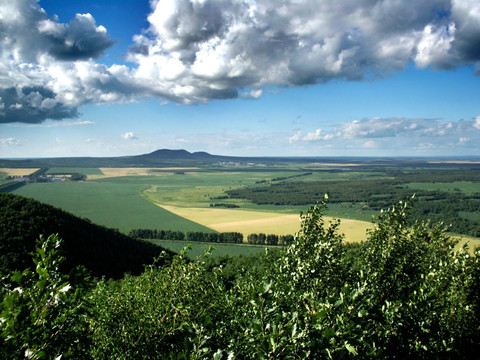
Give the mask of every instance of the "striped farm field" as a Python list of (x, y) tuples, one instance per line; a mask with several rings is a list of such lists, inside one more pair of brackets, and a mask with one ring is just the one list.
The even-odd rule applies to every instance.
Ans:
[[(275, 234), (279, 235), (294, 234), (300, 230), (300, 219), (299, 215), (278, 213), (265, 211), (255, 211), (235, 209), (193, 208), (158, 205), (166, 210), (182, 217), (220, 232), (239, 232), (245, 235), (256, 233)], [(346, 242), (359, 242), (366, 240), (366, 230), (372, 226), (369, 222), (354, 220), (342, 219), (339, 232), (344, 234)], [(327, 223), (334, 219), (330, 217), (324, 217)]]

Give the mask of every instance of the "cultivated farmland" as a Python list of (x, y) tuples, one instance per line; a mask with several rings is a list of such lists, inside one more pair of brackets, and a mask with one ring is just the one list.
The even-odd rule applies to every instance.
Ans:
[(38, 170), (40, 170), (37, 168), (0, 168), (0, 173), (4, 173), (6, 177), (7, 176), (11, 176), (13, 177), (20, 176), (27, 176), (33, 173)]
[[(203, 225), (220, 232), (240, 232), (246, 235), (253, 233), (261, 233), (283, 235), (294, 234), (299, 231), (300, 223), (300, 219), (299, 215), (278, 213), (279, 212), (230, 209), (194, 208), (185, 208), (169, 206), (161, 206), (165, 209), (182, 217)], [(371, 227), (371, 223), (357, 220), (343, 219), (338, 232), (345, 234), (345, 238), (347, 242), (357, 242), (366, 240), (366, 230)], [(325, 217), (325, 221), (329, 222), (334, 219), (330, 217)]]
[[(251, 233), (281, 234), (294, 234), (300, 229), (299, 213), (323, 198), (327, 191), (330, 195), (327, 223), (333, 217), (341, 218), (340, 233), (344, 233), (348, 242), (366, 240), (366, 230), (371, 226), (371, 218), (406, 196), (417, 195), (416, 217), (454, 224), (453, 232), (473, 235), (473, 243), (480, 228), (480, 210), (478, 197), (480, 193), (480, 172), (477, 164), (447, 164), (415, 163), (389, 160), (384, 162), (344, 160), (335, 162), (295, 160), (285, 161), (267, 159), (264, 164), (258, 163), (219, 162), (213, 163), (192, 162), (172, 161), (167, 166), (95, 167), (55, 166), (48, 169), (47, 174), (77, 173), (86, 175), (86, 181), (55, 183), (28, 183), (13, 192), (54, 205), (100, 224), (116, 228), (124, 232), (139, 228), (207, 232), (240, 232), (246, 236)], [(28, 169), (17, 169), (24, 172)]]
[(159, 228), (167, 230), (177, 230), (211, 232), (212, 230), (166, 211), (144, 199), (139, 193), (142, 187), (137, 184), (102, 183), (88, 182), (37, 183), (29, 184), (14, 191), (15, 194), (32, 198), (45, 203), (53, 205), (81, 217), (90, 219), (92, 222), (109, 227), (116, 228), (125, 233), (134, 228)]

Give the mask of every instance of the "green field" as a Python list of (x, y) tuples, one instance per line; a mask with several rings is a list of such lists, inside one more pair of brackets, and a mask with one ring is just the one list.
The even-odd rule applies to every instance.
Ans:
[(60, 208), (81, 217), (90, 219), (94, 223), (117, 229), (126, 233), (134, 228), (155, 228), (167, 230), (197, 231), (206, 232), (211, 232), (212, 230), (166, 211), (146, 200), (140, 196), (139, 191), (143, 189), (140, 184), (123, 183), (71, 182), (67, 181), (59, 183), (34, 183), (26, 185), (14, 191), (13, 193), (34, 199)]
[(478, 183), (466, 181), (453, 181), (455, 182), (444, 183), (440, 182), (418, 183), (413, 182), (404, 185), (405, 187), (413, 189), (423, 190), (427, 190), (436, 191), (434, 190), (449, 192), (461, 192), (467, 194), (480, 193), (480, 184)]
[[(260, 179), (266, 179), (273, 174), (266, 172), (186, 172), (181, 175), (171, 172), (160, 172), (147, 176), (122, 176), (81, 182), (43, 183), (30, 183), (14, 191), (15, 194), (33, 198), (40, 201), (56, 206), (97, 223), (106, 226), (116, 228), (123, 232), (127, 232), (134, 228), (151, 228), (169, 230), (196, 231), (207, 232), (214, 231), (206, 227), (176, 215), (153, 204), (153, 201), (168, 204), (208, 207), (213, 202), (224, 202), (229, 200), (217, 200), (212, 198), (225, 195), (224, 191), (236, 187), (249, 184), (253, 184)], [(74, 168), (52, 168), (56, 171), (62, 169), (66, 171)], [(287, 175), (281, 172), (274, 175)], [(294, 209), (293, 213), (297, 214), (300, 212)]]
[(214, 249), (211, 254), (211, 256), (223, 256), (248, 255), (266, 251), (265, 250), (269, 246), (242, 245), (240, 244), (221, 244), (217, 243), (213, 244), (205, 243), (193, 243), (186, 241), (158, 240), (148, 240), (153, 243), (176, 252), (180, 252), (184, 247), (191, 246), (191, 248), (187, 250), (187, 255), (192, 259), (196, 259), (203, 256), (212, 246)]

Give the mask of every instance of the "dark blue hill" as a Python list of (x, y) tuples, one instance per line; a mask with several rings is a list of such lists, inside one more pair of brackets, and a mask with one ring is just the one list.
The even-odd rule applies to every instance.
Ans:
[(196, 157), (191, 153), (185, 150), (176, 150), (164, 149), (160, 149), (148, 154), (141, 155), (132, 157), (138, 159), (163, 159), (167, 160), (192, 159)]

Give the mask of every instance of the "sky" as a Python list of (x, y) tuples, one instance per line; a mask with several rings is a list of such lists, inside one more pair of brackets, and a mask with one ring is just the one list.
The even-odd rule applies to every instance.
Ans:
[(476, 0), (318, 0), (68, 0), (0, 0), (0, 158), (137, 155), (165, 148), (238, 156), (480, 156), (480, 2)]

